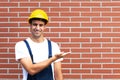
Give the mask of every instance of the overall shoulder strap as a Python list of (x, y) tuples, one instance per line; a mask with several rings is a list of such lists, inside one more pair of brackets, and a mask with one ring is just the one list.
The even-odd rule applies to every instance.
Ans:
[(31, 49), (28, 42), (26, 41), (28, 40), (24, 40), (25, 43), (27, 47), (32, 60), (33, 63), (33, 57)]
[(48, 50), (49, 54), (48, 58), (52, 57), (52, 47), (51, 42), (52, 41), (48, 40)]

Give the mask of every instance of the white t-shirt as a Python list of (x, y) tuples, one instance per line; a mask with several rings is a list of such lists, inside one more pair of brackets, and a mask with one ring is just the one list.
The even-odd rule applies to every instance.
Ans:
[[(45, 38), (43, 42), (38, 43), (34, 42), (29, 38), (25, 39), (27, 40), (29, 44), (33, 55), (33, 59), (35, 63), (37, 63), (45, 60), (48, 59), (48, 42), (46, 38)], [(25, 42), (23, 41), (19, 41), (21, 42), (17, 42), (15, 46), (15, 56), (17, 61), (22, 58), (29, 57), (30, 57), (28, 49), (26, 46)], [(53, 56), (57, 53), (60, 53), (60, 51), (59, 47), (56, 43), (51, 41), (52, 49), (52, 54)], [(25, 67), (22, 67), (23, 73), (23, 80), (27, 80), (27, 76), (28, 72), (23, 68)], [(54, 71), (54, 66), (53, 65), (54, 65), (52, 62), (52, 67), (53, 73)], [(56, 60), (55, 62), (61, 61), (63, 59), (58, 59), (60, 60)], [(52, 74), (54, 75), (54, 73)]]

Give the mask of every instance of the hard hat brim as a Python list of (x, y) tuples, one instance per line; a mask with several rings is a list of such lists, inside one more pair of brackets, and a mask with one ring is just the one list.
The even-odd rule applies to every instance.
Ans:
[(48, 20), (42, 18), (38, 18), (34, 17), (36, 18), (31, 18), (28, 20), (30, 24), (31, 24), (33, 20), (37, 20), (42, 21), (46, 24), (48, 23)]

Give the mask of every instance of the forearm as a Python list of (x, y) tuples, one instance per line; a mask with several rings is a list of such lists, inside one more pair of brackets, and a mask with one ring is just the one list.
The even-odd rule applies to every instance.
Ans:
[(52, 57), (42, 62), (40, 62), (36, 64), (32, 64), (31, 70), (30, 74), (33, 75), (41, 71), (47, 67), (53, 62), (57, 59), (55, 56)]
[(56, 76), (55, 80), (63, 80), (63, 75), (62, 74), (58, 74), (60, 75)]
[[(60, 58), (64, 57), (65, 56), (61, 53), (59, 54), (58, 54), (42, 62), (41, 62), (34, 64), (32, 62), (30, 57), (26, 58), (24, 58), (20, 59), (20, 62), (27, 71), (29, 74), (33, 75), (41, 71), (51, 64), (53, 62)], [(58, 70), (59, 70), (59, 69), (58, 68)]]
[(63, 80), (62, 68), (61, 67), (61, 62), (56, 62), (54, 63), (55, 71), (54, 69), (55, 75), (55, 80)]

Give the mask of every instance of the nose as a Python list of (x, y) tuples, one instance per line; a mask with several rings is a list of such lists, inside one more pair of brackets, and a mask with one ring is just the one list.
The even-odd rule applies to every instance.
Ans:
[(42, 29), (38, 24), (36, 27), (37, 32), (38, 31), (42, 31)]
[(38, 31), (40, 29), (39, 25), (37, 25), (36, 28)]

